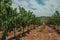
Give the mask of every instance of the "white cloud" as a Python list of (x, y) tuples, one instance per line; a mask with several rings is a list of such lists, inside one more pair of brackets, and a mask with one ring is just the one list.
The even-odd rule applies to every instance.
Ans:
[[(41, 5), (36, 2), (36, 0), (23, 0), (19, 1), (15, 0), (15, 2), (16, 4), (12, 4), (16, 6), (17, 4), (25, 8), (26, 10), (30, 10), (33, 11), (36, 16), (48, 16), (52, 15), (52, 12), (53, 14), (55, 10), (60, 10), (60, 0), (44, 0), (45, 5)], [(33, 8), (35, 9), (37, 10), (33, 10)]]

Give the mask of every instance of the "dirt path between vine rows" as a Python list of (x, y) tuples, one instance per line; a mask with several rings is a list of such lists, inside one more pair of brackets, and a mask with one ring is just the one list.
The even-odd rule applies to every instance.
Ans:
[(42, 25), (40, 26), (35, 29), (31, 30), (29, 34), (26, 33), (26, 36), (22, 37), (22, 40), (60, 40), (60, 35), (56, 33), (53, 29), (45, 25)]

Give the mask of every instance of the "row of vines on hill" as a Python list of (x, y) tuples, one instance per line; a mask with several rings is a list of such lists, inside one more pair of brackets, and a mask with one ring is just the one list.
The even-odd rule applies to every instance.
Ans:
[[(26, 11), (23, 7), (19, 7), (19, 12), (17, 12), (17, 8), (14, 9), (10, 6), (12, 5), (12, 1), (10, 0), (0, 0), (0, 30), (4, 31), (3, 32), (3, 34), (1, 40), (6, 40), (7, 33), (9, 32), (10, 34), (11, 30), (12, 32), (13, 30), (15, 34), (15, 29), (15, 28), (18, 29), (20, 28), (21, 31), (21, 27), (23, 28), (23, 33), (24, 31), (24, 29), (27, 25), (28, 29), (31, 24), (36, 25), (40, 25), (40, 20), (36, 19), (38, 18), (32, 13), (34, 12)], [(17, 35), (14, 34), (14, 35), (15, 36)], [(17, 39), (16, 38), (16, 40), (17, 40)], [(19, 31), (19, 32), (20, 32), (20, 31)]]

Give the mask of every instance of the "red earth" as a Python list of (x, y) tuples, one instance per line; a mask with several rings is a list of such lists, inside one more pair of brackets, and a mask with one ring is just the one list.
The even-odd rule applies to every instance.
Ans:
[(22, 40), (60, 40), (60, 35), (56, 33), (53, 29), (45, 25), (41, 25), (43, 26), (40, 26), (35, 29), (31, 30), (29, 34), (26, 33), (26, 36), (22, 37)]
[[(46, 25), (42, 25), (38, 27), (35, 28), (37, 29), (33, 29), (28, 33), (30, 34), (26, 33), (25, 32), (26, 36), (22, 37), (22, 40), (60, 40), (60, 34), (58, 34), (51, 28)], [(13, 32), (10, 34), (9, 35), (6, 39), (8, 40), (9, 38), (14, 37), (13, 33), (14, 34)], [(16, 35), (20, 34), (20, 33), (16, 31)], [(2, 32), (0, 32), (0, 37), (2, 34)]]

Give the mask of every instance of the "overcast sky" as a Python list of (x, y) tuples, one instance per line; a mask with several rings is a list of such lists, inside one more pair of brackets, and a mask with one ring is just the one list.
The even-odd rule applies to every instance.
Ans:
[(15, 8), (16, 6), (18, 9), (18, 5), (23, 7), (27, 10), (29, 10), (33, 11), (36, 16), (51, 16), (56, 10), (60, 11), (60, 0), (13, 0), (13, 4), (11, 5)]

